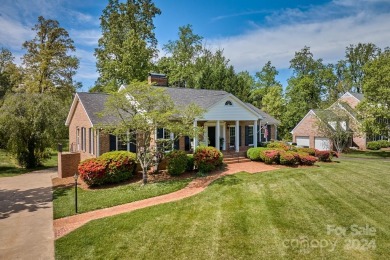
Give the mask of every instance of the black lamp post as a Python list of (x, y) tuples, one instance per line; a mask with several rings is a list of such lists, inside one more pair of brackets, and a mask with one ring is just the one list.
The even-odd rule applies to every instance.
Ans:
[(77, 172), (76, 172), (73, 177), (74, 177), (75, 183), (75, 213), (78, 213), (78, 206), (77, 191), (77, 184), (78, 176), (79, 176)]

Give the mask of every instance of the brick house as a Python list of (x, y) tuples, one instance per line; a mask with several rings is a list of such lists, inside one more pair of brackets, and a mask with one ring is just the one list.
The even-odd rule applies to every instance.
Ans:
[[(345, 122), (345, 130), (347, 127), (354, 132), (349, 145), (361, 149), (366, 149), (366, 134), (359, 132), (359, 128), (360, 124), (357, 118), (355, 110), (356, 107), (364, 98), (363, 94), (358, 93), (346, 92), (333, 104), (329, 108), (322, 110), (310, 110), (300, 122), (295, 127), (291, 132), (293, 136), (293, 142), (297, 143), (298, 146), (314, 148), (320, 150), (328, 150), (332, 148), (332, 144), (328, 138), (322, 135), (318, 129), (318, 120), (323, 117), (321, 115), (333, 113), (333, 111), (342, 110), (349, 118), (354, 123), (347, 126)], [(331, 127), (331, 122), (327, 122)]]
[[(244, 102), (228, 92), (217, 90), (213, 90), (167, 87), (167, 80), (165, 76), (160, 74), (149, 74), (149, 83), (157, 84), (157, 87), (163, 87), (176, 106), (194, 103), (205, 110), (203, 117), (195, 119), (194, 125), (203, 127), (204, 131), (202, 135), (192, 139), (188, 137), (182, 137), (174, 143), (174, 148), (191, 152), (199, 143), (215, 147), (220, 150), (243, 151), (249, 148), (258, 146), (259, 142), (277, 139), (277, 126), (281, 122), (250, 104)], [(123, 142), (121, 136), (115, 136), (104, 133), (97, 126), (103, 124), (113, 124), (117, 119), (108, 117), (102, 118), (98, 116), (103, 109), (109, 95), (101, 93), (76, 93), (65, 124), (69, 127), (69, 152), (80, 153), (80, 160), (96, 157), (108, 151), (119, 150), (136, 151), (135, 145)], [(169, 133), (164, 129), (156, 129), (156, 138), (174, 138), (173, 134)]]

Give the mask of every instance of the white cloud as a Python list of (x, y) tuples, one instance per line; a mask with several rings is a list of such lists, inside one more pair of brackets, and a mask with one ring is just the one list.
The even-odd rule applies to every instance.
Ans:
[(315, 58), (323, 58), (325, 62), (332, 63), (344, 58), (345, 47), (353, 44), (371, 42), (382, 48), (387, 47), (389, 43), (390, 35), (390, 14), (385, 12), (375, 12), (367, 8), (356, 10), (347, 15), (345, 14), (345, 10), (335, 13), (334, 9), (336, 5), (347, 4), (348, 0), (340, 0), (336, 3), (332, 3), (324, 6), (309, 9), (305, 11), (288, 9), (268, 17), (269, 21), (274, 21), (276, 25), (256, 29), (234, 37), (214, 39), (206, 40), (215, 48), (223, 48), (225, 56), (229, 58), (237, 70), (247, 70), (251, 72), (258, 71), (269, 59), (279, 69), (285, 69), (289, 67), (289, 62), (293, 57), (295, 52), (303, 48), (305, 45), (310, 47)]
[(5, 47), (8, 48), (13, 48), (18, 45), (18, 48), (21, 48), (22, 43), (28, 39), (32, 38), (34, 34), (33, 33), (30, 28), (22, 24), (18, 21), (13, 20), (3, 15), (1, 16), (0, 17), (0, 44)]

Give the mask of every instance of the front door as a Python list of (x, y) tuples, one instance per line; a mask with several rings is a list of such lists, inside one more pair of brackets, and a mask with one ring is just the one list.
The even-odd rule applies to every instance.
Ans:
[(214, 127), (210, 127), (209, 125), (208, 130), (209, 147), (210, 146), (215, 147), (215, 136), (216, 128)]

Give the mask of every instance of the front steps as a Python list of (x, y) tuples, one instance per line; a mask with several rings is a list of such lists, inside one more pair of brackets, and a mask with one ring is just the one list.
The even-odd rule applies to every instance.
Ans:
[(246, 158), (246, 152), (223, 152), (223, 156), (224, 156), (223, 162), (226, 164), (232, 164), (237, 163), (250, 162), (250, 159)]

